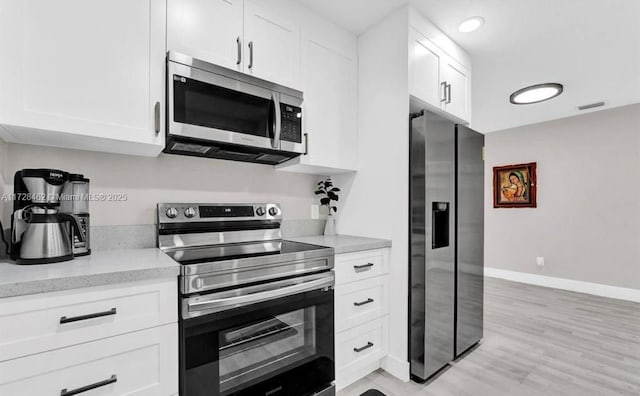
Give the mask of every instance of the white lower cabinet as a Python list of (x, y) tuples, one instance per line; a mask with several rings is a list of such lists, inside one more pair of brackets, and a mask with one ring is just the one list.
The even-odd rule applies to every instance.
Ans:
[(54, 394), (63, 396), (91, 390), (91, 394), (102, 395), (170, 396), (178, 393), (178, 360), (177, 291), (176, 279), (134, 282), (14, 297), (3, 299), (0, 314), (0, 395), (29, 395)]
[(389, 286), (388, 282), (389, 256), (389, 249), (377, 249), (336, 255), (335, 317), (336, 345), (335, 357), (336, 363), (336, 387), (342, 389), (380, 367), (381, 361), (388, 353), (388, 304)]
[(0, 395), (28, 395), (53, 394), (62, 396), (75, 390), (95, 386), (94, 393), (102, 396), (113, 395), (130, 395), (143, 396), (174, 395), (178, 389), (178, 362), (177, 323), (158, 327), (42, 353), (0, 363)]
[(134, 331), (177, 322), (177, 291), (175, 279), (159, 282), (134, 283), (127, 285), (105, 286), (15, 297), (3, 300), (0, 317), (0, 360), (6, 360)]

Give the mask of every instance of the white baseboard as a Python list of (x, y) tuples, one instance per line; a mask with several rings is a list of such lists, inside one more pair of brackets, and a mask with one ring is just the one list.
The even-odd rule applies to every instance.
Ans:
[(392, 355), (388, 355), (381, 360), (381, 368), (383, 369), (395, 377), (407, 383), (410, 379), (410, 366), (409, 362), (400, 359)]
[(640, 290), (587, 282), (527, 273), (511, 271), (494, 268), (484, 267), (484, 274), (485, 276), (541, 286), (583, 293), (605, 297), (636, 302), (640, 302)]

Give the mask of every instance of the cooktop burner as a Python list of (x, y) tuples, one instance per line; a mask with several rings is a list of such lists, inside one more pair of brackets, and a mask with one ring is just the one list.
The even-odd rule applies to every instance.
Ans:
[(225, 245), (205, 246), (193, 247), (176, 249), (164, 252), (179, 263), (183, 265), (222, 261), (263, 256), (304, 252), (327, 248), (325, 247), (302, 243), (285, 240), (276, 240), (247, 243), (242, 243)]

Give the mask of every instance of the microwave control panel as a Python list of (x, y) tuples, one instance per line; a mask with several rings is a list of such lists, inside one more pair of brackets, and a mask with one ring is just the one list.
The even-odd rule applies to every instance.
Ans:
[(302, 143), (302, 108), (282, 103), (280, 104), (281, 110), (281, 140), (298, 143)]

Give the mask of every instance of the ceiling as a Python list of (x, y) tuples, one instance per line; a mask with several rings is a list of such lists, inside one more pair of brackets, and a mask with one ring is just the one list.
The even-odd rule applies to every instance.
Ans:
[[(356, 34), (360, 34), (402, 5), (410, 3), (470, 54), (473, 62), (472, 127), (482, 132), (489, 132), (581, 114), (576, 106), (604, 101), (606, 106), (588, 111), (596, 111), (640, 102), (640, 0), (362, 0), (298, 0), (307, 6)], [(509, 103), (508, 98), (513, 91), (526, 86), (545, 82), (558, 82), (564, 84), (565, 92), (557, 98), (537, 104), (518, 106)], [(472, 33), (459, 33), (457, 27), (462, 20), (475, 15), (482, 16), (487, 21), (482, 28)]]

